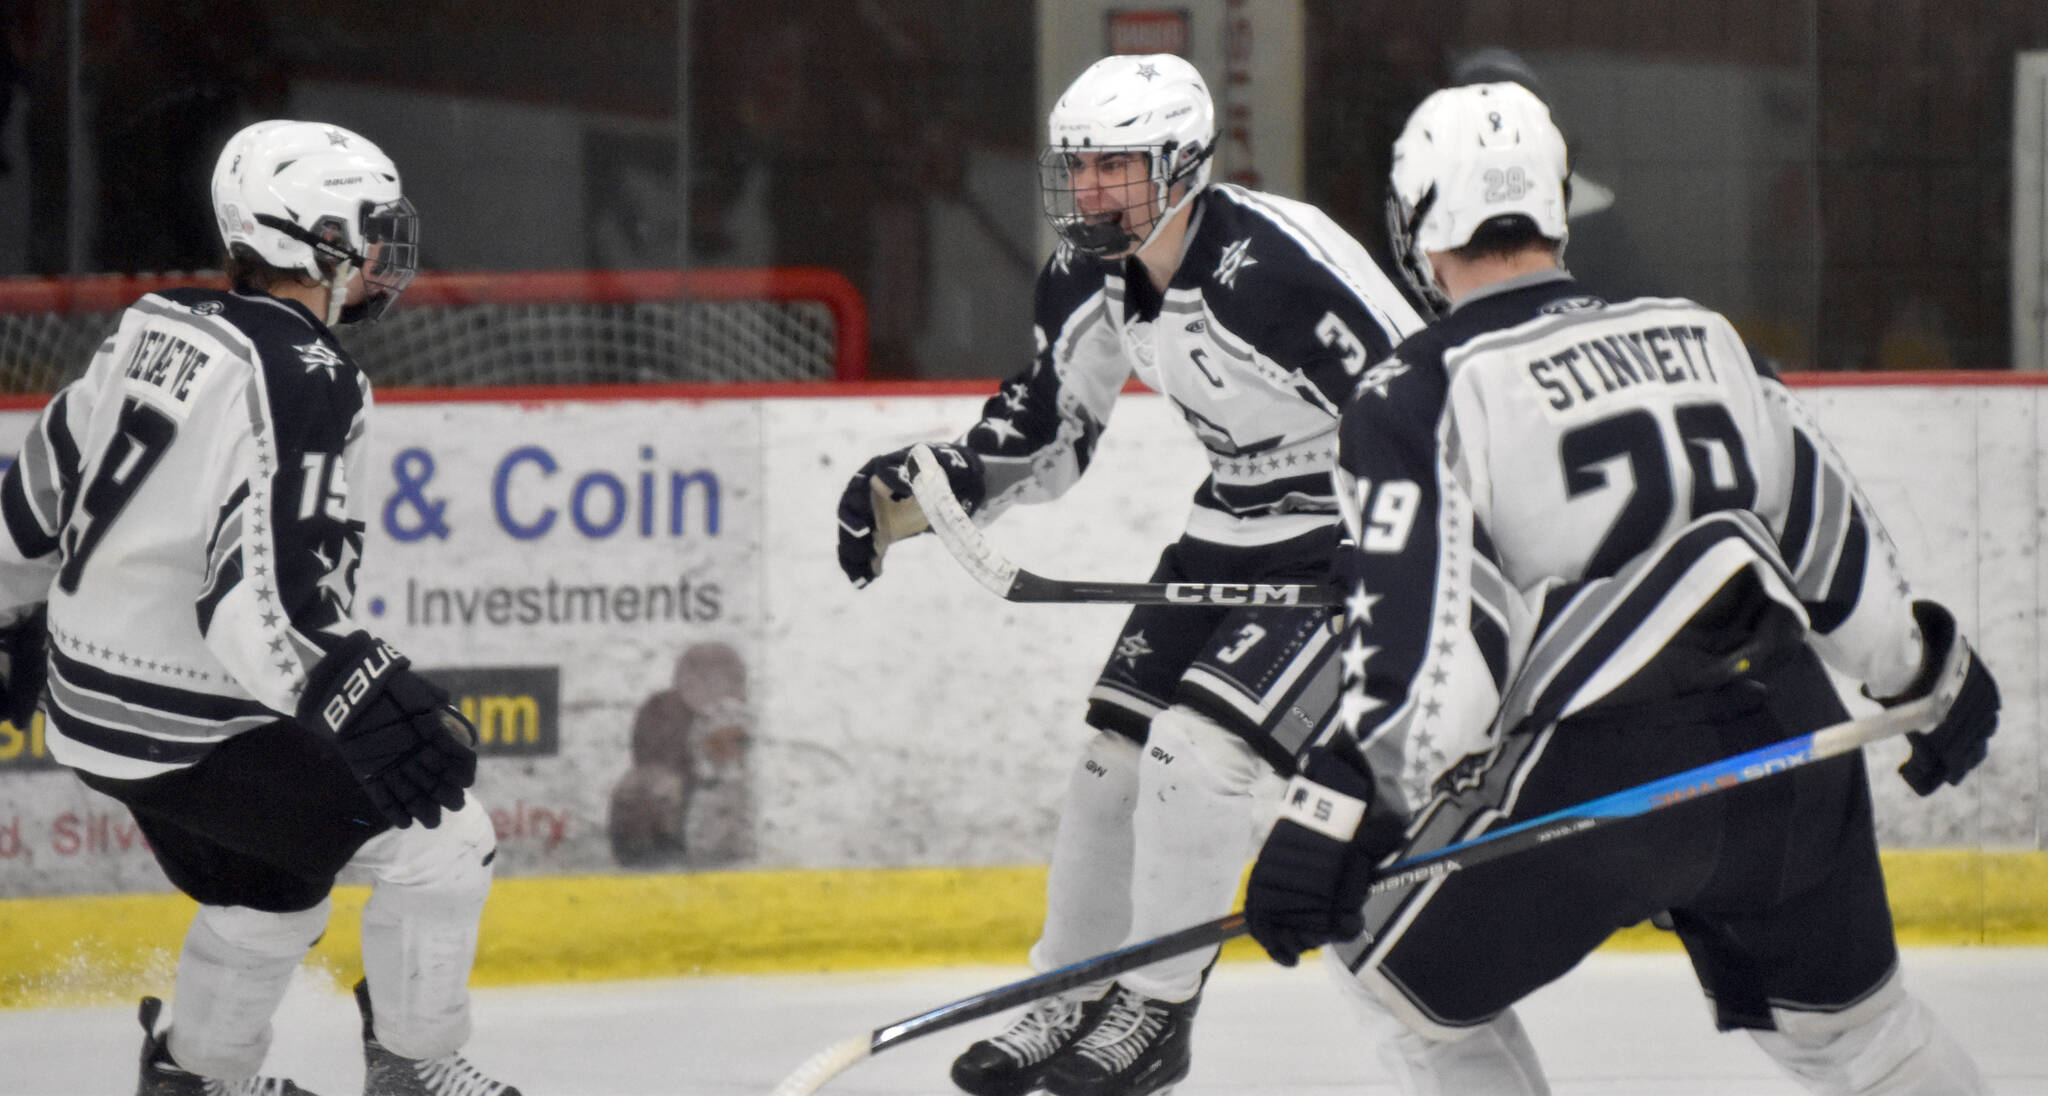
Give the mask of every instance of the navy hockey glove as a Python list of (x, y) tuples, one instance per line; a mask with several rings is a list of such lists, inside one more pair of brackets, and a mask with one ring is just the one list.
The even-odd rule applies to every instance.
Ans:
[[(880, 574), (882, 557), (891, 543), (927, 528), (916, 509), (907, 477), (909, 447), (870, 459), (851, 477), (838, 503), (838, 556), (841, 569), (856, 587), (864, 587)], [(985, 494), (984, 470), (980, 454), (957, 444), (928, 443), (946, 472), (952, 492), (970, 515), (980, 508)], [(878, 521), (876, 507), (878, 497), (886, 506)]]
[(1937, 603), (1920, 599), (1912, 604), (1912, 612), (1921, 629), (1924, 647), (1920, 674), (1904, 694), (1879, 701), (1888, 707), (1925, 697), (1950, 674), (1957, 659), (1963, 663), (1962, 684), (1940, 723), (1928, 731), (1907, 733), (1912, 752), (1898, 772), (1917, 794), (1928, 797), (1943, 784), (1956, 785), (1988, 755), (1988, 741), (1996, 731), (2001, 699), (1994, 680), (1967, 643), (1959, 637), (1953, 614)]
[(1356, 938), (1364, 929), (1363, 906), (1373, 880), (1375, 865), (1402, 844), (1405, 826), (1399, 810), (1385, 805), (1353, 749), (1316, 748), (1287, 788), (1279, 818), (1265, 842), (1249, 877), (1245, 910), (1249, 931), (1277, 964), (1294, 967), (1301, 953), (1331, 942)]
[(442, 809), (457, 810), (464, 804), (463, 790), (475, 782), (477, 731), (449, 702), (448, 694), (411, 670), (409, 660), (363, 630), (349, 636), (310, 671), (298, 713), (299, 722), (334, 734), (338, 748), (377, 809), (395, 826), (405, 829), (415, 820), (432, 829), (440, 823)]
[(29, 727), (37, 709), (47, 676), (47, 658), (46, 605), (38, 605), (31, 613), (15, 623), (0, 630), (0, 717), (23, 732)]

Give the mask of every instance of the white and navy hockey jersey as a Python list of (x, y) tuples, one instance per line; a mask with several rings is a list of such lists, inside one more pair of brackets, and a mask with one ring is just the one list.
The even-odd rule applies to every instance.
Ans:
[(292, 714), (310, 667), (347, 631), (364, 528), (363, 502), (348, 487), (363, 480), (364, 426), (371, 405), (370, 386), (324, 325), (302, 306), (265, 295), (183, 288), (145, 296), (130, 307), (82, 376), (48, 404), (0, 487), (0, 618), (13, 617), (47, 598), (51, 664), (45, 714), (50, 751), (59, 762), (113, 778), (142, 778), (191, 764), (224, 739)]
[[(1634, 618), (1662, 594), (1631, 598), (1627, 583), (1677, 582), (1683, 575), (1638, 575), (1653, 548), (1661, 563), (1701, 516), (1727, 512), (1736, 520), (1707, 523), (1755, 531), (1747, 550), (1809, 617), (1817, 650), (1836, 668), (1887, 696), (1906, 688), (1918, 667), (1920, 644), (1895, 554), (1846, 468), (1786, 386), (1755, 364), (1726, 318), (1688, 300), (1652, 298), (1607, 302), (1556, 270), (1490, 286), (1368, 371), (1343, 421), (1338, 486), (1357, 545), (1342, 552), (1337, 571), (1351, 589), (1341, 656), (1347, 681), (1338, 721), (1356, 736), (1376, 774), (1397, 774), (1411, 801), (1435, 773), (1531, 714), (1559, 717), (1589, 694), (1600, 657), (1671, 622)], [(1558, 615), (1564, 593), (1614, 579), (1598, 598)], [(1522, 664), (1539, 629), (1541, 666)]]
[(1012, 504), (1057, 498), (1084, 473), (1119, 393), (1132, 375), (1170, 400), (1208, 451), (1212, 474), (1196, 493), (1187, 534), (1225, 545), (1265, 545), (1330, 525), (1337, 518), (1328, 475), (1334, 466), (1337, 416), (1363, 369), (1423, 324), (1406, 299), (1359, 243), (1312, 206), (1230, 185), (1215, 185), (1199, 195), (1178, 269), (1162, 296), (1136, 259), (1102, 263), (1060, 248), (1040, 271), (1035, 294), (1036, 358), (1029, 369), (1006, 382), (961, 441), (984, 456), (988, 495), (978, 517), (988, 520)]

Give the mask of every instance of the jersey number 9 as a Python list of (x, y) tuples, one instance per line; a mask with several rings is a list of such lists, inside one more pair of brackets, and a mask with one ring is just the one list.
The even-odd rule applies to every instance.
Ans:
[(1354, 478), (1340, 468), (1337, 475), (1349, 483), (1341, 484), (1337, 495), (1346, 530), (1363, 551), (1378, 554), (1397, 554), (1406, 548), (1422, 499), (1420, 487), (1412, 480), (1388, 480), (1375, 486), (1370, 480)]
[(59, 587), (67, 593), (76, 593), (84, 567), (114, 521), (176, 437), (176, 424), (169, 416), (132, 397), (123, 403), (113, 436), (99, 460), (97, 472), (82, 493), (76, 513), (69, 519), (63, 536), (64, 562), (58, 577)]

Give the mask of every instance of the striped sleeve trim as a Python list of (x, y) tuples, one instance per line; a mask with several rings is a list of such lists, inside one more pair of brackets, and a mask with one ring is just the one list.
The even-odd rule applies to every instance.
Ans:
[(248, 484), (244, 483), (237, 488), (221, 508), (208, 548), (208, 561), (201, 592), (195, 603), (196, 617), (202, 637), (210, 634), (214, 617), (222, 600), (240, 583), (244, 575), (241, 545), (245, 514), (245, 503), (249, 496)]
[(63, 504), (65, 482), (78, 474), (78, 451), (68, 425), (69, 391), (59, 393), (38, 420), (37, 428), (29, 434), (5, 480), (4, 493), (0, 493), (0, 516), (24, 557), (34, 559), (57, 549), (57, 534), (64, 521)]
[(1793, 589), (1808, 607), (1814, 629), (1824, 634), (1834, 631), (1850, 615), (1859, 599), (1866, 570), (1870, 533), (1859, 507), (1857, 493), (1838, 463), (1823, 459), (1815, 442), (1802, 430), (1793, 431), (1794, 471), (1780, 552), (1792, 569)]
[(0, 482), (0, 517), (22, 558), (31, 560), (46, 557), (59, 547), (53, 529), (45, 526), (36, 512), (24, 483), (23, 466), (18, 462)]
[(1781, 550), (1782, 557), (1795, 568), (1801, 564), (1812, 529), (1814, 508), (1817, 455), (1811, 442), (1804, 432), (1795, 430), (1793, 436), (1794, 473)]
[(166, 739), (95, 723), (76, 714), (52, 699), (47, 715), (46, 727), (52, 739), (52, 752), (61, 761), (89, 771), (129, 778), (149, 773), (115, 773), (114, 766), (68, 757), (61, 743), (72, 742), (101, 754), (160, 767), (159, 771), (191, 765), (202, 759), (219, 742), (187, 739)]
[(252, 699), (200, 692), (144, 681), (106, 670), (53, 649), (50, 654), (50, 690), (75, 714), (111, 725), (126, 726), (148, 733), (216, 737), (276, 720), (280, 714)]
[(1510, 662), (1510, 600), (1518, 596), (1488, 556), (1476, 553), (1470, 572), (1472, 607), (1469, 623), (1471, 633), (1497, 690), (1505, 688)]
[(1866, 570), (1869, 536), (1861, 515), (1852, 509), (1826, 594), (1819, 598), (1808, 597), (1803, 589), (1799, 592), (1806, 603), (1814, 631), (1824, 634), (1832, 633), (1848, 618), (1860, 599)]

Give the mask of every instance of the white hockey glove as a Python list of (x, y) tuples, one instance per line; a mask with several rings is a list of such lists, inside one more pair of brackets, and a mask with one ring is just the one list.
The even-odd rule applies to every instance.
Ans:
[(47, 677), (47, 658), (46, 605), (38, 605), (31, 613), (12, 624), (0, 629), (0, 717), (23, 732), (29, 727), (40, 701)]
[(1947, 680), (1959, 678), (1961, 683), (1940, 723), (1927, 732), (1908, 732), (1911, 754), (1899, 770), (1903, 779), (1923, 798), (1935, 792), (1943, 784), (1956, 785), (1988, 755), (1988, 741), (1996, 731), (2001, 700), (1995, 681), (1967, 643), (1958, 634), (1955, 620), (1946, 608), (1932, 601), (1916, 600), (1911, 609), (1921, 628), (1924, 646), (1921, 669), (1914, 683), (1900, 696), (1878, 699), (1888, 707), (1925, 697)]
[(449, 702), (448, 694), (411, 670), (409, 659), (363, 630), (349, 636), (310, 671), (297, 716), (302, 724), (334, 734), (338, 748), (373, 803), (391, 824), (403, 829), (417, 820), (429, 829), (438, 826), (443, 808), (453, 811), (464, 805), (463, 789), (475, 782), (477, 731)]
[[(924, 531), (928, 526), (916, 503), (906, 475), (909, 447), (870, 459), (850, 478), (837, 507), (839, 563), (843, 572), (856, 587), (863, 587), (880, 575), (882, 556), (893, 542)], [(929, 443), (945, 471), (953, 493), (970, 515), (980, 508), (985, 496), (984, 467), (979, 453), (958, 444)]]

